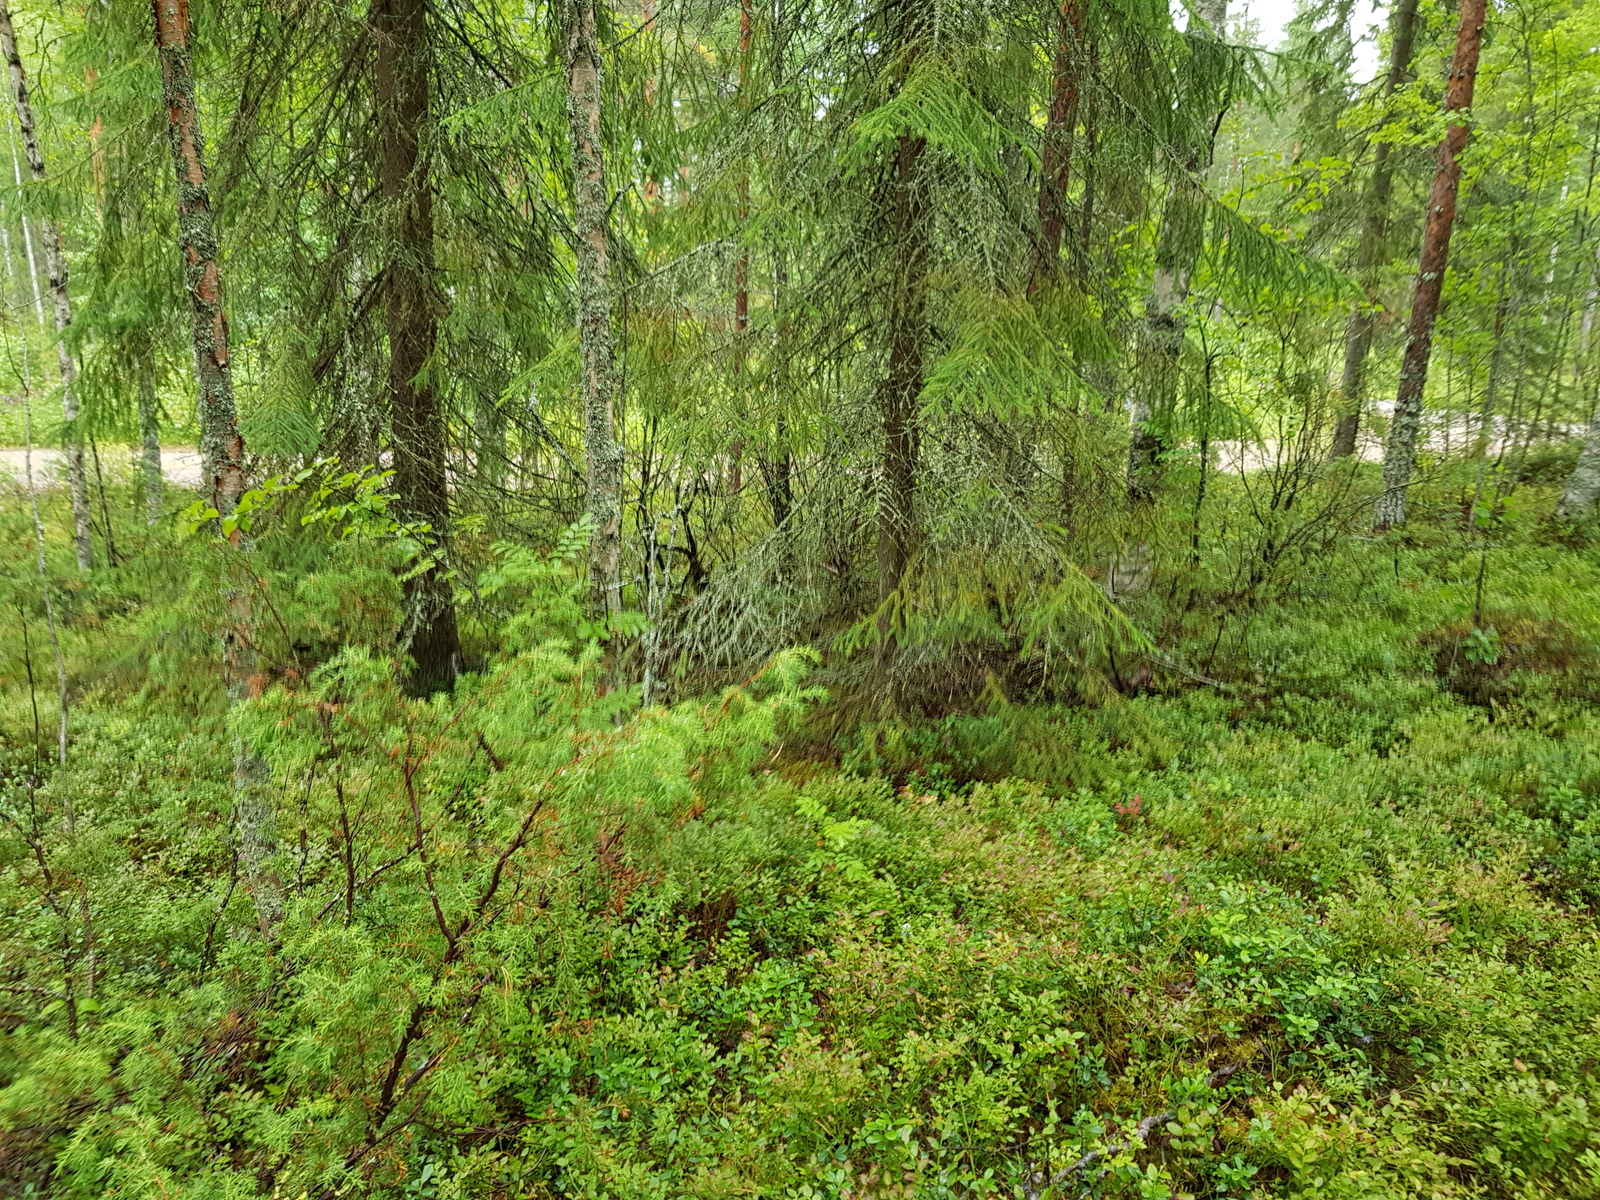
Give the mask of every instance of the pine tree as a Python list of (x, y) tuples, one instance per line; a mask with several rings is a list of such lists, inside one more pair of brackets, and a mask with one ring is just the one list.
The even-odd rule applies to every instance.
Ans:
[(1055, 269), (1067, 218), (1066, 202), (1084, 66), (1083, 39), (1085, 15), (1085, 0), (1063, 0), (1057, 15), (1057, 32), (1051, 72), (1051, 97), (1041, 145), (1038, 208), (1041, 235), (1035, 270), (1035, 282), (1042, 273)]
[[(236, 509), (245, 488), (245, 447), (239, 430), (232, 381), (227, 317), (223, 302), (217, 236), (205, 160), (205, 147), (189, 53), (190, 20), (187, 0), (154, 0), (154, 24), (177, 196), (179, 249), (184, 261), (198, 389), (202, 455), (208, 500), (220, 518)], [(263, 935), (271, 937), (283, 910), (283, 887), (270, 863), (277, 844), (269, 765), (236, 740), (233, 781), (240, 857)], [(230, 705), (242, 704), (259, 686), (253, 634), (251, 582), (237, 581), (232, 594), (232, 623), (222, 634), (223, 674)], [(230, 538), (236, 549), (244, 549), (242, 535), (236, 528)]]
[[(1436, 173), (1427, 206), (1422, 245), (1395, 410), (1385, 449), (1382, 492), (1375, 506), (1374, 527), (1380, 530), (1406, 525), (1407, 491), (1411, 479), (1434, 330), (1456, 212), (1462, 157), (1471, 132), (1467, 124), (1451, 124), (1438, 148)], [(1444, 108), (1447, 115), (1471, 108), (1486, 15), (1486, 0), (1462, 0), (1456, 43)]]
[[(877, 204), (889, 261), (885, 306), (886, 370), (877, 388), (877, 405), (884, 441), (878, 494), (877, 577), (879, 605), (886, 605), (902, 583), (914, 548), (918, 444), (917, 410), (925, 376), (927, 275), (930, 257), (931, 217), (927, 180), (921, 168), (927, 148), (926, 138), (910, 130), (899, 132), (887, 162)], [(933, 0), (909, 0), (886, 15), (885, 44), (901, 88), (933, 33)], [(880, 618), (880, 633), (888, 633), (888, 615)]]

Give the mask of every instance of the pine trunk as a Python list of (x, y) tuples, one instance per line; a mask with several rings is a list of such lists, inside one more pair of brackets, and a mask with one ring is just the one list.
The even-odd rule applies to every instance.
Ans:
[(1034, 283), (1055, 270), (1059, 256), (1067, 215), (1066, 199), (1079, 106), (1082, 28), (1085, 16), (1084, 0), (1064, 0), (1059, 9), (1056, 46), (1053, 54), (1051, 102), (1042, 139), (1040, 165), (1041, 173), (1038, 207), (1040, 238), (1034, 272)]
[[(43, 221), (41, 230), (57, 335), (57, 358), (62, 387), (62, 414), (67, 427), (66, 454), (71, 508), (73, 516), (77, 569), (87, 571), (93, 568), (94, 551), (91, 527), (90, 504), (83, 440), (76, 422), (79, 413), (75, 389), (75, 366), (65, 335), (72, 320), (66, 263), (59, 221), (52, 217)], [(0, 47), (9, 68), (11, 88), (31, 177), (37, 185), (45, 179), (45, 168), (17, 41), (6, 0), (0, 0)]]
[[(227, 320), (222, 302), (217, 240), (204, 160), (204, 145), (188, 51), (189, 13), (187, 0), (154, 0), (154, 23), (177, 190), (178, 232), (192, 321), (202, 453), (208, 499), (220, 515), (232, 513), (244, 489), (244, 443), (238, 427), (230, 370)], [(236, 742), (234, 754), (234, 784), (240, 860), (263, 934), (270, 938), (283, 910), (283, 887), (270, 863), (277, 846), (268, 766)], [(222, 633), (223, 676), (231, 707), (260, 689), (252, 639), (251, 591), (240, 585), (231, 594), (232, 625)], [(236, 547), (243, 548), (237, 530), (233, 536)]]
[[(1431, 349), (1431, 342), (1446, 269), (1461, 174), (1460, 159), (1471, 134), (1466, 124), (1451, 124), (1438, 148), (1436, 172), (1428, 203), (1417, 277), (1394, 414), (1385, 449), (1382, 492), (1375, 507), (1374, 527), (1379, 530), (1405, 526), (1407, 511), (1406, 490), (1410, 484)], [(1445, 113), (1461, 112), (1471, 105), (1486, 15), (1486, 0), (1462, 0), (1454, 55), (1445, 101)]]
[[(1155, 270), (1145, 306), (1145, 319), (1137, 335), (1138, 361), (1130, 405), (1129, 501), (1138, 507), (1152, 498), (1166, 444), (1165, 427), (1176, 405), (1184, 330), (1182, 310), (1204, 238), (1204, 177), (1211, 164), (1218, 121), (1212, 123), (1208, 134), (1178, 149), (1180, 164), (1169, 187), (1157, 244)], [(1200, 38), (1221, 39), (1227, 14), (1227, 0), (1202, 0), (1193, 6), (1190, 27)]]
[[(379, 0), (371, 23), (376, 47), (376, 92), (380, 140), (380, 182), (389, 224), (384, 300), (389, 349), (388, 387), (395, 490), (402, 518), (429, 526), (440, 554), (450, 526), (442, 417), (437, 392), (425, 373), (436, 346), (440, 298), (436, 282), (432, 196), (426, 142), (430, 121), (430, 62), (425, 0)], [(452, 687), (459, 664), (459, 637), (450, 584), (442, 568), (434, 567), (407, 581), (407, 647), (414, 666), (407, 678), (408, 691), (428, 696)]]
[[(1377, 301), (1378, 273), (1383, 264), (1390, 201), (1393, 184), (1392, 144), (1385, 141), (1375, 145), (1373, 169), (1364, 203), (1365, 210), (1357, 265), (1367, 297), (1367, 305), (1354, 311), (1349, 322), (1340, 394), (1345, 408), (1336, 426), (1331, 455), (1336, 459), (1354, 454), (1362, 410), (1366, 362), (1374, 332), (1375, 316), (1371, 310)], [(1383, 90), (1383, 99), (1389, 100), (1409, 75), (1418, 0), (1397, 0), (1391, 19), (1391, 59)]]
[(621, 611), (621, 498), (623, 450), (615, 434), (616, 381), (614, 336), (610, 312), (608, 196), (601, 129), (601, 63), (597, 39), (595, 0), (564, 0), (561, 52), (566, 81), (573, 183), (576, 278), (576, 309), (582, 367), (581, 385), (587, 464), (587, 508), (593, 527), (590, 549), (590, 568), (597, 606), (610, 616)]

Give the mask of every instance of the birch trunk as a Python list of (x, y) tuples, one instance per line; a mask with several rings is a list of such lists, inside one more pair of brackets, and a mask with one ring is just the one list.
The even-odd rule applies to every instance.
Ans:
[[(72, 320), (66, 264), (59, 221), (52, 217), (43, 221), (41, 231), (57, 336), (57, 357), (62, 389), (62, 414), (67, 425), (66, 456), (77, 565), (80, 572), (91, 570), (94, 558), (89, 493), (82, 436), (76, 424), (79, 412), (75, 389), (75, 365), (65, 336)], [(0, 49), (8, 66), (13, 100), (32, 179), (37, 184), (45, 180), (45, 168), (19, 50), (7, 0), (0, 0)]]
[[(1375, 314), (1369, 309), (1377, 303), (1378, 272), (1383, 264), (1390, 201), (1393, 184), (1392, 144), (1384, 140), (1375, 146), (1373, 168), (1364, 204), (1365, 211), (1357, 264), (1369, 306), (1358, 309), (1350, 316), (1342, 374), (1341, 393), (1344, 410), (1337, 424), (1331, 454), (1336, 459), (1354, 454), (1364, 396), (1365, 367), (1373, 335)], [(1383, 85), (1383, 98), (1388, 101), (1409, 76), (1418, 0), (1397, 0), (1391, 18), (1392, 47), (1389, 69)]]
[(621, 497), (623, 450), (615, 435), (616, 380), (614, 335), (610, 312), (608, 195), (601, 128), (602, 70), (596, 30), (596, 0), (563, 0), (561, 54), (567, 88), (567, 104), (573, 184), (576, 277), (576, 317), (582, 363), (581, 386), (587, 466), (587, 508), (594, 527), (590, 547), (590, 571), (598, 608), (610, 616), (622, 611), (621, 550)]
[(1589, 516), (1600, 496), (1600, 381), (1589, 376), (1586, 371), (1589, 347), (1588, 324), (1593, 312), (1596, 294), (1600, 289), (1600, 257), (1592, 257), (1590, 285), (1586, 297), (1580, 341), (1573, 373), (1589, 395), (1593, 414), (1580, 455), (1556, 509), (1556, 516), (1568, 519), (1580, 519)]
[[(373, 16), (382, 191), (390, 226), (384, 299), (389, 348), (389, 395), (395, 486), (402, 515), (410, 521), (430, 526), (441, 545), (448, 532), (449, 504), (441, 411), (436, 389), (424, 373), (436, 346), (440, 297), (436, 280), (433, 211), (427, 144), (431, 107), (426, 0), (379, 0)], [(408, 691), (428, 696), (452, 687), (459, 664), (459, 637), (450, 584), (441, 568), (433, 568), (407, 580), (408, 649), (415, 666), (407, 680)]]
[[(30, 227), (24, 211), (19, 218), (19, 225), (22, 233), (29, 280), (32, 290), (36, 312), (40, 325), (44, 325), (44, 309), (38, 281), (38, 273)], [(20, 198), (22, 183), (20, 163), (17, 157), (14, 141), (10, 137), (10, 124), (9, 119), (6, 124), (13, 162), (14, 178)]]
[[(154, 22), (176, 184), (179, 240), (190, 304), (205, 488), (212, 507), (224, 516), (236, 508), (244, 486), (244, 444), (239, 429), (231, 380), (227, 317), (222, 302), (217, 240), (204, 159), (204, 145), (188, 51), (189, 19), (188, 0), (153, 0)], [(283, 887), (270, 862), (276, 851), (276, 830), (268, 766), (237, 741), (234, 747), (234, 787), (239, 857), (263, 935), (270, 939), (283, 910)], [(223, 676), (231, 708), (261, 688), (252, 641), (251, 594), (246, 585), (231, 593), (231, 624), (222, 634)], [(247, 549), (235, 531), (235, 548)]]
[[(1130, 403), (1130, 449), (1128, 491), (1130, 501), (1138, 506), (1151, 499), (1166, 441), (1164, 426), (1176, 403), (1184, 328), (1181, 310), (1187, 297), (1193, 270), (1202, 247), (1204, 228), (1204, 176), (1211, 164), (1218, 121), (1212, 123), (1208, 134), (1177, 150), (1181, 161), (1168, 190), (1156, 252), (1156, 263), (1143, 324), (1138, 333), (1138, 372)], [(1221, 40), (1227, 13), (1227, 0), (1200, 0), (1191, 7), (1190, 32), (1203, 39)]]
[[(1382, 491), (1375, 506), (1374, 527), (1378, 530), (1405, 526), (1407, 513), (1406, 490), (1410, 484), (1435, 322), (1447, 264), (1461, 174), (1460, 159), (1471, 135), (1467, 124), (1451, 124), (1438, 148), (1436, 173), (1430, 194), (1394, 415), (1385, 448)], [(1445, 102), (1445, 113), (1454, 113), (1471, 107), (1488, 0), (1462, 0), (1456, 44)]]
[(1597, 406), (1587, 431), (1581, 454), (1567, 483), (1556, 510), (1556, 516), (1567, 519), (1580, 519), (1588, 516), (1594, 509), (1596, 502), (1600, 497), (1600, 406)]

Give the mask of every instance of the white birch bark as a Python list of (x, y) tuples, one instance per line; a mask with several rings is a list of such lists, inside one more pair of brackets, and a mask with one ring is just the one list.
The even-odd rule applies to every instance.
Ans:
[[(78, 570), (92, 570), (94, 553), (90, 519), (90, 501), (81, 432), (73, 425), (80, 412), (74, 391), (75, 365), (65, 337), (71, 318), (67, 271), (59, 222), (51, 217), (41, 223), (57, 338), (57, 357), (62, 389), (62, 411), (68, 430), (65, 448)], [(11, 91), (32, 179), (38, 184), (45, 179), (45, 169), (21, 60), (7, 0), (0, 0), (0, 53), (5, 57), (9, 71)]]

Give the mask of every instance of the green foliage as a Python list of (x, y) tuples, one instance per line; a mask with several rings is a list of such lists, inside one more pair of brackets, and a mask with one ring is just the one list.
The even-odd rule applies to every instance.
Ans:
[[(1407, 550), (1397, 573), (1384, 546), (1346, 547), (1316, 594), (1271, 593), (1265, 618), (1213, 656), (1231, 684), (1059, 707), (1004, 705), (936, 720), (891, 718), (818, 742), (834, 705), (806, 682), (817, 656), (783, 653), (743, 687), (640, 712), (633, 694), (596, 688), (607, 668), (585, 620), (582, 524), (539, 553), (501, 544), (469, 584), (499, 652), (446, 699), (408, 700), (390, 659), (397, 620), (360, 634), (348, 590), (365, 570), (394, 587), (406, 561), (387, 530), (382, 471), (280, 480), (253, 511), (260, 592), (286, 629), (257, 650), (304, 660), (223, 719), (216, 685), (196, 696), (172, 685), (215, 651), (171, 642), (134, 688), (104, 673), (74, 708), (68, 767), (9, 736), (0, 798), (1, 1178), (17, 1194), (47, 1194), (540, 1195), (1008, 1196), (1029, 1191), (1116, 1196), (1480, 1196), (1594, 1193), (1600, 964), (1590, 907), (1600, 894), (1600, 729), (1586, 703), (1591, 635), (1582, 598), (1600, 593), (1591, 553), (1539, 545), (1528, 521), (1501, 528), (1474, 627), (1478, 540)], [(114, 580), (145, 577), (132, 565), (64, 601), (75, 673), (95, 651), (80, 622), (98, 605), (109, 636), (143, 638), (224, 618), (215, 541), (193, 538), (155, 603), (114, 608)], [(232, 744), (269, 762), (284, 917), (263, 939), (233, 833)], [(1508, 685), (1489, 700), (1458, 692), (1443, 636)], [(8, 666), (7, 729), (28, 729), (25, 674)], [(1535, 620), (1566, 622), (1566, 641), (1531, 639)]]
[[(1477, 97), (1407, 530), (1368, 537), (1377, 464), (1327, 458), (1331, 427), (1393, 382), (1454, 14), (1425, 0), (1411, 74), (1392, 97), (1359, 76), (1350, 3), (1308, 3), (1276, 57), (1165, 4), (599, 5), (609, 286), (619, 385), (606, 400), (623, 456), (620, 612), (588, 578), (592, 487), (577, 268), (561, 6), (429, 0), (417, 59), (428, 93), (397, 130), (382, 5), (193, 2), (192, 36), (249, 485), (229, 514), (201, 499), (150, 525), (113, 444), (152, 424), (181, 441), (193, 347), (148, 9), (137, 5), (17, 6), (50, 174), (4, 192), (4, 390), (36, 398), (39, 429), (92, 435), (98, 570), (76, 572), (54, 467), (0, 501), (0, 1197), (686, 1197), (1515, 1197), (1600, 1195), (1600, 558), (1585, 520), (1550, 518), (1594, 406), (1596, 6), (1497, 5)], [(65, 227), (76, 315), (60, 346), (80, 367), (78, 428), (56, 421), (55, 342), (23, 245), (47, 215)], [(397, 662), (444, 593), (463, 636), (448, 694), (408, 697)], [(398, 494), (403, 387), (415, 389), (444, 510), (413, 521)], [(1130, 505), (1128, 397), (1160, 374), (1158, 480)], [(416, 140), (430, 227), (384, 166), (397, 131)], [(1341, 394), (1349, 316), (1375, 316), (1368, 386)], [(395, 339), (426, 314), (421, 373), (393, 377)], [(422, 305), (391, 307), (396, 266), (420, 267)], [(1380, 144), (1392, 178), (1388, 212), (1367, 209)], [(1375, 216), (1381, 265), (1350, 270)], [(48, 522), (39, 567), (32, 501)]]

